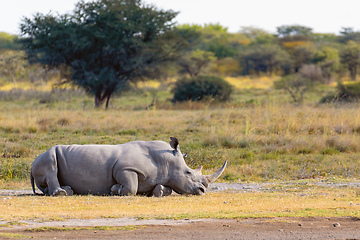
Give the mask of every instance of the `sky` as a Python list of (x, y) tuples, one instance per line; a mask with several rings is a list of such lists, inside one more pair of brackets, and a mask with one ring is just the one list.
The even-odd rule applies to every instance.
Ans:
[[(250, 26), (262, 29), (270, 33), (276, 33), (276, 27), (284, 25), (292, 25), (296, 24), (312, 28), (314, 33), (330, 33), (339, 34), (342, 27), (350, 27), (356, 31), (360, 31), (360, 16), (359, 12), (360, 0), (298, 0), (296, 1), (284, 0), (177, 0), (143, 0), (143, 2), (153, 4), (159, 8), (167, 10), (170, 9), (180, 12), (175, 20), (179, 24), (196, 24), (201, 25), (213, 23), (221, 25), (228, 28), (228, 32), (239, 32), (243, 26), (248, 27)], [(20, 34), (19, 25), (23, 17), (32, 17), (34, 13), (39, 12), (45, 14), (51, 12), (63, 14), (73, 10), (78, 0), (9, 0), (1, 2), (0, 9), (0, 32), (6, 32), (12, 34)]]

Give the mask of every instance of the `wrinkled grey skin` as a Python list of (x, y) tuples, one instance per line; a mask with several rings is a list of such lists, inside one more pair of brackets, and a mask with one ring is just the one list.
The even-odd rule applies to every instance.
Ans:
[(173, 190), (180, 194), (189, 194), (200, 195), (204, 194), (209, 183), (214, 181), (219, 177), (226, 167), (226, 161), (222, 168), (212, 175), (201, 175), (201, 168), (193, 170), (188, 167), (185, 162), (178, 145), (178, 140), (172, 137), (170, 144), (162, 141), (138, 141), (117, 145), (61, 145), (55, 146), (39, 156), (33, 163), (31, 171), (31, 182), (34, 194), (35, 190), (34, 181), (39, 189), (46, 195), (70, 195), (74, 194), (115, 195), (133, 195), (138, 194), (153, 195), (158, 197), (170, 195)]

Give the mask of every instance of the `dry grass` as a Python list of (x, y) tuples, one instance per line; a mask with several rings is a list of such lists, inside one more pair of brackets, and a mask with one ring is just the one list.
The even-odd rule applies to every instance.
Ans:
[(109, 197), (87, 196), (53, 197), (26, 196), (8, 197), (1, 198), (0, 212), (1, 220), (8, 221), (31, 219), (38, 221), (73, 219), (115, 218), (128, 217), (142, 219), (168, 219), (191, 218), (235, 218), (258, 217), (277, 217), (286, 216), (290, 217), (309, 216), (347, 216), (360, 217), (359, 197), (352, 189), (346, 188), (339, 189), (321, 188), (312, 186), (300, 190), (293, 186), (290, 190), (288, 185), (286, 190), (246, 193), (209, 193), (203, 196), (182, 196), (174, 195), (163, 198), (143, 197), (139, 196), (131, 197)]
[(52, 146), (59, 144), (117, 144), (135, 140), (168, 140), (171, 135), (177, 137), (180, 141), (182, 151), (189, 154), (188, 163), (192, 168), (203, 164), (206, 171), (210, 172), (219, 167), (226, 159), (230, 162), (223, 179), (235, 181), (239, 179), (243, 181), (286, 180), (322, 177), (356, 178), (360, 177), (360, 159), (358, 158), (360, 137), (360, 113), (356, 104), (341, 108), (329, 105), (319, 106), (304, 105), (304, 106), (268, 104), (242, 108), (208, 108), (197, 110), (172, 110), (126, 111), (76, 110), (31, 107), (13, 108), (1, 107), (0, 146), (0, 155), (2, 159), (0, 163), (0, 179), (11, 179), (13, 175), (26, 176), (29, 166), (25, 165), (33, 161), (37, 156)]
[(226, 77), (225, 80), (227, 81), (236, 88), (239, 89), (250, 89), (254, 88), (261, 89), (267, 89), (272, 87), (273, 86), (273, 82), (279, 79), (279, 77), (271, 77), (263, 76), (261, 77), (255, 77), (257, 78), (249, 77)]

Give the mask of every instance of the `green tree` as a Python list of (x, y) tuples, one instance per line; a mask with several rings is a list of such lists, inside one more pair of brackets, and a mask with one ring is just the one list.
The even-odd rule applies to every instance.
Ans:
[(276, 39), (275, 36), (269, 33), (262, 29), (249, 26), (245, 27), (244, 25), (243, 27), (241, 27), (240, 33), (247, 37), (251, 42), (251, 43), (258, 44), (271, 44), (275, 43)]
[(316, 51), (313, 61), (315, 63), (319, 66), (321, 67), (323, 74), (324, 79), (329, 82), (332, 80), (332, 75), (340, 69), (340, 63), (339, 52), (337, 48), (327, 46), (323, 46), (320, 50)]
[(302, 103), (304, 98), (304, 94), (308, 91), (324, 81), (322, 69), (318, 66), (314, 64), (308, 64), (310, 65), (305, 64), (299, 69), (298, 73), (286, 76), (277, 81), (274, 82), (274, 87), (277, 89), (283, 89), (287, 91), (290, 95), (295, 103)]
[(213, 52), (204, 51), (199, 49), (194, 51), (193, 51), (186, 54), (178, 60), (178, 63), (182, 69), (181, 72), (185, 72), (189, 74), (191, 78), (192, 77), (199, 75), (199, 73), (204, 71), (216, 58)]
[(271, 45), (265, 44), (263, 45), (255, 45), (250, 48), (241, 55), (240, 60), (242, 66), (244, 70), (244, 74), (248, 74), (254, 72), (257, 74), (262, 73), (260, 72), (271, 74), (282, 69), (282, 66), (290, 61), (291, 61), (289, 56), (286, 51), (282, 50), (278, 45)]
[(338, 36), (338, 41), (341, 43), (346, 43), (350, 41), (359, 42), (360, 42), (360, 32), (357, 32), (355, 31), (351, 28), (346, 28), (344, 26), (340, 32), (340, 36)]
[(296, 73), (299, 70), (303, 64), (309, 64), (313, 62), (316, 51), (315, 47), (314, 47), (311, 45), (301, 45), (293, 48), (290, 52), (291, 55), (294, 63), (294, 69)]
[(282, 25), (284, 26), (277, 27), (278, 37), (282, 39), (284, 41), (300, 41), (309, 40), (312, 34), (312, 28), (307, 27), (299, 25)]
[(71, 80), (76, 84), (82, 87), (89, 93), (95, 96), (95, 106), (100, 108), (106, 100), (106, 109), (113, 93), (124, 89), (128, 82), (135, 81), (140, 78), (151, 76), (155, 76), (160, 65), (176, 58), (185, 45), (185, 43), (175, 30), (173, 20), (177, 13), (171, 10), (166, 11), (157, 9), (155, 6), (143, 4), (140, 0), (97, 0), (86, 2), (82, 0), (77, 4), (73, 13), (55, 16), (51, 14), (44, 15), (39, 13), (32, 18), (23, 18), (21, 25), (21, 30), (25, 46), (30, 60), (52, 66), (58, 66), (65, 64), (71, 68)]
[(360, 44), (352, 41), (349, 41), (346, 45), (340, 52), (340, 57), (341, 63), (345, 65), (349, 71), (352, 80), (355, 80), (358, 70), (358, 68), (360, 64)]
[(226, 28), (218, 24), (205, 24), (204, 26), (196, 25), (182, 25), (177, 28), (184, 29), (190, 29), (195, 32), (199, 34), (196, 44), (194, 44), (192, 50), (199, 49), (204, 51), (208, 51), (213, 52), (216, 57), (220, 59), (223, 58), (236, 56), (235, 55), (237, 48), (241, 45), (238, 40), (246, 38), (243, 34), (234, 34), (228, 33)]
[(293, 75), (289, 75), (284, 77), (279, 80), (275, 81), (274, 84), (275, 89), (282, 89), (287, 91), (290, 95), (295, 103), (302, 103), (304, 98), (304, 93), (310, 89), (313, 85), (313, 84), (310, 79), (302, 77), (301, 75), (297, 74)]

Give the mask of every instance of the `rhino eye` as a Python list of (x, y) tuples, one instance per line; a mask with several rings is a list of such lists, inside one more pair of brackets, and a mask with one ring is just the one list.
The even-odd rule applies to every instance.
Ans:
[(187, 171), (186, 169), (185, 174), (190, 175), (191, 175), (191, 173), (188, 169)]

